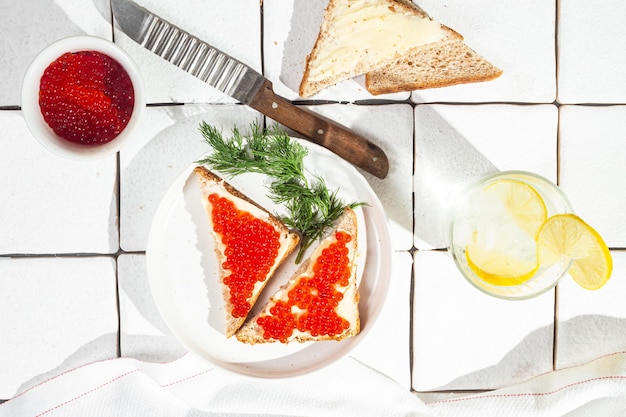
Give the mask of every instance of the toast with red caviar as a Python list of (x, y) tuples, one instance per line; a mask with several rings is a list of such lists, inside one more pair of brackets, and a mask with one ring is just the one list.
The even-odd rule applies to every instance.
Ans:
[(324, 340), (341, 340), (358, 334), (360, 330), (360, 322), (358, 306), (359, 296), (357, 285), (357, 220), (355, 212), (348, 207), (338, 220), (334, 229), (302, 264), (285, 285), (272, 295), (266, 305), (236, 333), (237, 340), (250, 344), (274, 342), (288, 343), (294, 341), (300, 342)]
[(283, 222), (246, 196), (220, 177), (203, 167), (195, 167), (194, 172), (202, 193), (202, 200), (215, 242), (225, 307), (226, 321), (225, 335), (229, 338), (241, 327), (261, 292), (277, 268), (295, 248), (299, 241), (299, 235), (289, 230)]

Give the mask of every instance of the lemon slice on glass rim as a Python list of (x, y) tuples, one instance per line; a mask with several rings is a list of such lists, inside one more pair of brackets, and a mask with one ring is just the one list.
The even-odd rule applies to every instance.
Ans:
[(539, 264), (550, 264), (555, 263), (564, 258), (571, 258), (571, 264), (568, 272), (577, 284), (586, 289), (591, 290), (599, 289), (607, 282), (611, 275), (613, 266), (610, 251), (599, 233), (577, 216), (573, 214), (558, 214), (549, 218), (541, 228), (537, 236), (538, 256)]

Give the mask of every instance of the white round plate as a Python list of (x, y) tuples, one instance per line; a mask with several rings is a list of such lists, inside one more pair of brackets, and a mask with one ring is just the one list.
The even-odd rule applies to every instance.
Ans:
[[(208, 220), (202, 204), (200, 189), (193, 173), (194, 165), (185, 170), (171, 186), (161, 202), (152, 223), (146, 253), (149, 284), (156, 306), (169, 328), (182, 345), (191, 352), (217, 366), (242, 374), (261, 377), (284, 377), (302, 374), (321, 368), (344, 356), (364, 338), (378, 316), (387, 294), (391, 267), (391, 247), (386, 216), (378, 198), (362, 175), (351, 165), (324, 148), (304, 141), (299, 142), (310, 150), (304, 161), (307, 172), (323, 177), (330, 190), (336, 190), (344, 202), (363, 202), (367, 204), (356, 209), (359, 226), (357, 272), (360, 297), (359, 304), (361, 331), (358, 335), (339, 342), (333, 341), (282, 344), (272, 343), (249, 345), (240, 342), (234, 337), (226, 338), (223, 332), (224, 310), (213, 239), (210, 234)], [(225, 180), (273, 213), (284, 213), (266, 196), (269, 178), (256, 174), (246, 174)], [(283, 264), (266, 286), (250, 314), (255, 313), (276, 289), (285, 283), (297, 267), (294, 252)], [(307, 253), (314, 249), (314, 243)]]

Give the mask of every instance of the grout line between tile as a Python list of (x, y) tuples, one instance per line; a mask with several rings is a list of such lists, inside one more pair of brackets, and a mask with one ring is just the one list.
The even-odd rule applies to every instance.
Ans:
[[(411, 391), (413, 391), (414, 382), (413, 379), (414, 353), (414, 316), (415, 278), (415, 255), (416, 249), (414, 240), (416, 223), (414, 214), (413, 212), (411, 234), (413, 243), (409, 254), (411, 257), (411, 266), (409, 302), (409, 378)], [(416, 154), (416, 142), (415, 137), (416, 133), (415, 124), (415, 114), (414, 107), (412, 107), (412, 154), (412, 161), (411, 192), (411, 206), (414, 213), (415, 201), (415, 184)]]
[[(555, 84), (556, 92), (555, 103), (557, 110), (556, 139), (556, 185), (559, 186), (560, 182), (561, 164), (560, 147), (560, 117), (559, 88), (559, 20), (560, 0), (555, 0), (555, 31), (554, 36), (555, 42), (554, 46), (555, 54)], [(554, 289), (553, 318), (553, 330), (552, 363), (552, 369), (553, 371), (557, 369), (558, 348), (558, 333), (559, 323), (558, 319), (559, 301), (559, 289), (557, 284)]]
[(264, 9), (263, 2), (264, 1), (260, 0), (259, 9), (259, 15), (260, 23), (259, 21), (260, 33), (260, 38), (259, 40), (260, 44), (259, 46), (260, 52), (261, 74), (265, 74), (265, 67), (264, 62), (265, 64), (264, 53)]
[(554, 305), (553, 328), (553, 344), (552, 369), (553, 371), (557, 369), (558, 343), (558, 333), (559, 323), (558, 319), (559, 293), (559, 288), (558, 283), (554, 290)]
[(559, 49), (559, 22), (560, 12), (559, 14), (560, 6), (560, 0), (555, 0), (555, 29), (554, 35), (555, 65), (555, 82), (556, 94), (555, 101), (557, 105), (560, 105), (559, 100), (559, 56), (560, 58)]
[(409, 370), (408, 368), (409, 375), (410, 387), (413, 392), (413, 385), (414, 387), (413, 376), (414, 353), (413, 344), (414, 336), (413, 332), (414, 310), (413, 306), (414, 304), (414, 285), (415, 287), (414, 272), (415, 266), (413, 253), (410, 251), (411, 259), (411, 270), (410, 281), (411, 279), (409, 298), (409, 342), (408, 346), (409, 350)]
[(123, 253), (121, 247), (121, 167), (121, 159), (120, 152), (117, 152), (116, 165), (116, 187), (117, 197), (116, 214), (117, 220), (116, 224), (117, 228), (118, 250), (115, 259), (115, 284), (116, 292), (115, 290), (117, 317), (117, 350), (116, 354), (119, 359), (121, 356), (121, 328), (122, 324), (120, 300), (119, 268), (119, 254)]

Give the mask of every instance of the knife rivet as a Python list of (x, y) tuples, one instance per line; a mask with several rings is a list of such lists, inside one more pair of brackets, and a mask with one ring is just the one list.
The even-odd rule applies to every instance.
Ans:
[(324, 130), (322, 129), (318, 129), (317, 132), (319, 135), (323, 135), (324, 134)]
[(274, 109), (278, 108), (278, 104), (276, 102), (272, 102), (272, 108)]

